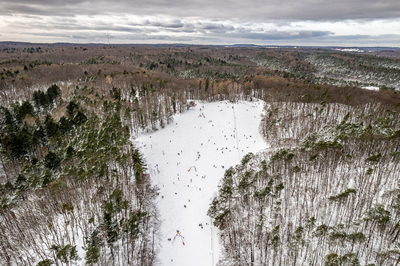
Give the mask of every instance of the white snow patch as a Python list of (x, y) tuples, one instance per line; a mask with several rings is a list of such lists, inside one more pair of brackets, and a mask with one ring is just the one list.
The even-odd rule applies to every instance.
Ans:
[(225, 100), (224, 102), (204, 103), (197, 102), (197, 106), (192, 110), (174, 116), (174, 121), (161, 130), (147, 135), (140, 136), (136, 140), (147, 162), (148, 171), (154, 184), (160, 188), (160, 194), (157, 200), (161, 218), (161, 240), (162, 246), (158, 255), (160, 265), (189, 265), (193, 266), (216, 265), (221, 253), (221, 247), (217, 240), (218, 229), (211, 225), (211, 220), (206, 214), (212, 199), (217, 194), (219, 182), (223, 176), (226, 169), (239, 163), (242, 157), (250, 152), (254, 153), (268, 147), (259, 132), (259, 128), (264, 102), (260, 101), (231, 103)]
[(345, 48), (339, 49), (339, 48), (337, 49), (333, 49), (335, 50), (349, 52), (357, 52), (361, 53), (366, 51), (356, 48)]
[(372, 90), (379, 91), (379, 87), (372, 86), (368, 86), (366, 87), (362, 87), (363, 89)]

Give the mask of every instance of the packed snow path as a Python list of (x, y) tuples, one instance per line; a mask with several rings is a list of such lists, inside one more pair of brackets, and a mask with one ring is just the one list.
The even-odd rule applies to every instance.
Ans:
[(154, 184), (160, 188), (160, 194), (157, 200), (161, 218), (161, 246), (158, 256), (160, 265), (197, 266), (215, 265), (218, 261), (220, 252), (220, 246), (218, 242), (218, 229), (212, 226), (210, 219), (206, 214), (212, 199), (216, 194), (218, 187), (226, 169), (240, 163), (241, 157), (250, 152), (255, 152), (265, 149), (267, 145), (259, 133), (259, 127), (263, 105), (262, 101), (231, 103), (226, 102), (203, 103), (198, 102), (195, 108), (184, 113), (175, 115), (173, 123), (158, 131), (150, 134), (141, 136), (136, 140), (146, 160), (148, 170)]

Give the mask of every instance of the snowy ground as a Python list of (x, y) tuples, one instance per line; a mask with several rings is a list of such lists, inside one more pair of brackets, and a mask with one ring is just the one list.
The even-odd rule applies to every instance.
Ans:
[(218, 229), (211, 225), (210, 219), (206, 214), (210, 203), (218, 188), (219, 182), (228, 167), (238, 164), (243, 156), (250, 152), (254, 153), (268, 147), (258, 131), (263, 105), (263, 101), (232, 103), (225, 101), (212, 103), (198, 103), (194, 109), (174, 116), (174, 121), (163, 129), (136, 139), (140, 148), (146, 159), (148, 170), (153, 181), (160, 189), (158, 204), (162, 221), (161, 230), (161, 240), (162, 246), (158, 255), (161, 265), (197, 266), (214, 265), (218, 262), (220, 251), (217, 235)]

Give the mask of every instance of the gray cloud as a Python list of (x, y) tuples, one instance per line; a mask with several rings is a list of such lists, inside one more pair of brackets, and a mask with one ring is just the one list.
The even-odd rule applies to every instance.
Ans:
[(315, 37), (300, 39), (287, 39), (283, 42), (280, 40), (270, 40), (267, 42), (271, 44), (286, 45), (319, 46), (349, 46), (353, 47), (358, 46), (358, 47), (365, 46), (363, 47), (374, 46), (398, 47), (400, 42), (400, 35), (392, 34), (387, 34), (383, 35), (328, 35), (319, 37)]
[(333, 33), (328, 31), (284, 31), (270, 30), (272, 31), (262, 32), (263, 33), (251, 32), (241, 31), (233, 33), (229, 33), (224, 35), (225, 37), (238, 38), (245, 40), (268, 40), (266, 41), (273, 40), (297, 40), (313, 38), (322, 37), (333, 35)]
[[(242, 28), (238, 28), (232, 31), (228, 31), (223, 34), (216, 32), (208, 32), (204, 34), (193, 28), (197, 35), (182, 35), (180, 29), (172, 28), (167, 31), (162, 32), (157, 28), (153, 28), (139, 27), (137, 32), (124, 30), (124, 28), (120, 31), (110, 31), (110, 41), (113, 43), (178, 43), (176, 42), (198, 44), (202, 43), (209, 44), (223, 44), (250, 43), (262, 45), (302, 45), (306, 46), (315, 45), (330, 46), (334, 45), (341, 46), (397, 46), (400, 42), (400, 34), (368, 35), (337, 35), (329, 31), (285, 31), (279, 30), (259, 31)], [(54, 40), (54, 42), (61, 41), (92, 43), (103, 43), (107, 42), (106, 32), (91, 29), (84, 31), (78, 31), (73, 28), (68, 29), (48, 30), (45, 32), (33, 32), (22, 27), (14, 33), (25, 37), (29, 40), (33, 40), (40, 37)], [(167, 34), (169, 32), (174, 33), (174, 35)], [(102, 24), (99, 29), (102, 29)]]
[(182, 33), (200, 33), (204, 34), (213, 33), (223, 33), (235, 30), (233, 26), (220, 23), (205, 23), (195, 22), (193, 23), (183, 22), (179, 20), (169, 21), (160, 21), (162, 20), (152, 21), (146, 20), (139, 22), (129, 22), (125, 25), (102, 21), (93, 21), (90, 23), (83, 24), (79, 21), (72, 19), (60, 20), (55, 18), (48, 20), (39, 19), (27, 20), (22, 19), (22, 20), (15, 22), (10, 22), (8, 26), (18, 29), (26, 29), (31, 31), (35, 29), (39, 30), (54, 31), (54, 30), (61, 31), (99, 31), (122, 32), (161, 32), (159, 31)]
[(152, 26), (158, 27), (171, 28), (182, 28), (184, 25), (181, 21), (177, 20), (173, 21), (161, 22), (149, 22), (149, 25)]
[[(201, 1), (187, 0), (149, 0), (143, 1), (113, 0), (112, 2), (104, 0), (0, 0), (0, 22), (2, 26), (3, 39), (24, 36), (25, 40), (30, 36), (43, 36), (48, 40), (78, 42), (104, 42), (108, 31), (113, 42), (133, 42), (137, 41), (150, 42), (180, 42), (218, 44), (249, 43), (262, 44), (327, 45), (337, 44), (350, 45), (360, 44), (381, 45), (399, 45), (400, 39), (397, 32), (400, 27), (400, 6), (397, 0), (338, 0), (334, 1), (320, 0), (283, 0), (279, 1), (267, 0), (239, 0), (217, 1), (205, 0)], [(365, 35), (366, 28), (357, 32), (352, 25), (370, 25), (373, 20), (396, 21), (397, 29), (385, 29), (386, 35)], [(317, 27), (318, 22), (330, 22), (330, 29)], [(341, 22), (341, 34), (336, 33), (335, 22)], [(271, 31), (272, 26), (277, 29)]]
[(348, 35), (336, 36), (332, 36), (328, 38), (319, 40), (328, 43), (346, 43), (355, 45), (358, 44), (363, 44), (368, 45), (366, 44), (374, 43), (375, 45), (390, 46), (397, 46), (400, 42), (400, 34), (383, 34), (381, 35)]
[(144, 32), (142, 31), (151, 32), (159, 32), (155, 29), (144, 29), (136, 27), (132, 27), (115, 25), (111, 24), (107, 25), (79, 25), (78, 23), (74, 24), (64, 24), (55, 22), (50, 24), (44, 22), (42, 23), (32, 23), (14, 22), (13, 28), (17, 29), (24, 30), (24, 29), (29, 32), (33, 32), (33, 28), (41, 32), (44, 30), (48, 32), (81, 32), (92, 31), (99, 32), (103, 32), (103, 34), (108, 31), (115, 32)]
[[(348, 19), (361, 20), (400, 18), (400, 6), (398, 0), (385, 0), (381, 1), (371, 0), (338, 0), (334, 1), (308, 0), (283, 0), (279, 1), (267, 0), (251, 0), (247, 1), (239, 0), (219, 1), (205, 0), (201, 1), (187, 0), (174, 0), (170, 1), (160, 0), (148, 0), (144, 1), (118, 0), (111, 1), (101, 0), (74, 0), (70, 1), (58, 0), (14, 0), (13, 2), (0, 0), (0, 14), (4, 15), (23, 14), (34, 14), (44, 16), (60, 16), (93, 15), (97, 14), (108, 15), (115, 14), (148, 15), (157, 16), (161, 15), (181, 18), (188, 17), (212, 20), (213, 19), (230, 19), (236, 21), (256, 21), (284, 23), (288, 21), (336, 21)], [(173, 27), (178, 25), (170, 25)]]

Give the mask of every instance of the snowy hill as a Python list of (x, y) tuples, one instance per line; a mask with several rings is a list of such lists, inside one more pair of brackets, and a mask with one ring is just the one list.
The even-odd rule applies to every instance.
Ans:
[(204, 103), (197, 102), (197, 106), (192, 110), (174, 116), (174, 121), (162, 130), (137, 138), (138, 145), (147, 161), (147, 168), (154, 184), (160, 188), (158, 201), (161, 223), (161, 245), (159, 255), (160, 265), (189, 265), (193, 266), (214, 265), (218, 262), (220, 251), (217, 234), (219, 230), (211, 225), (210, 217), (206, 214), (213, 197), (217, 192), (219, 183), (226, 169), (239, 163), (242, 157), (250, 152), (254, 153), (267, 148), (267, 145), (259, 133), (259, 127), (263, 105), (262, 101), (231, 103), (225, 100), (224, 102)]

